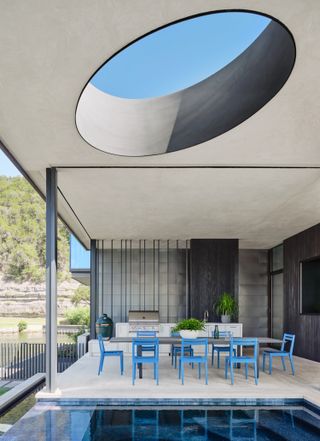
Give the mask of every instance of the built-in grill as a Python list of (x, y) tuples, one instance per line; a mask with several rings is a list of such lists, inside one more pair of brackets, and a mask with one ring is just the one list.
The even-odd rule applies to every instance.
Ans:
[(159, 332), (159, 311), (144, 311), (130, 310), (128, 314), (129, 329), (129, 333), (135, 333), (139, 330), (147, 330)]

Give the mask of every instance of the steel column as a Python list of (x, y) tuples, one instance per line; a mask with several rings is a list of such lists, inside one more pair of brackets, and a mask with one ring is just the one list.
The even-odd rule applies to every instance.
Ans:
[(48, 392), (55, 392), (57, 387), (57, 173), (55, 168), (47, 168), (46, 171), (46, 387)]
[(95, 339), (96, 335), (95, 323), (97, 318), (96, 316), (97, 306), (97, 275), (98, 271), (97, 264), (97, 245), (96, 240), (92, 239), (90, 243), (90, 247), (91, 251), (90, 256), (90, 339)]

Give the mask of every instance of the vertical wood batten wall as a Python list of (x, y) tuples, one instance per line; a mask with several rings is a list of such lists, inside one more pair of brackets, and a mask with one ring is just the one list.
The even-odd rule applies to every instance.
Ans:
[(188, 286), (188, 256), (189, 242), (177, 240), (141, 240), (103, 240), (97, 241), (98, 286), (98, 307), (97, 316), (105, 312), (113, 318), (114, 322), (124, 322), (128, 320), (128, 313), (129, 309), (138, 310), (159, 310), (161, 322), (175, 322), (188, 316), (187, 294)]
[(320, 256), (320, 224), (316, 225), (284, 241), (284, 270), (283, 274), (284, 278), (284, 331), (296, 334), (295, 355), (317, 361), (320, 361), (320, 315), (301, 315), (299, 311), (300, 281), (300, 261)]
[(204, 313), (207, 309), (209, 313), (209, 321), (219, 321), (220, 317), (213, 311), (213, 306), (216, 302), (218, 297), (225, 291), (229, 293), (238, 300), (239, 276), (239, 243), (238, 239), (191, 239), (190, 246), (190, 315), (199, 319), (204, 319)]

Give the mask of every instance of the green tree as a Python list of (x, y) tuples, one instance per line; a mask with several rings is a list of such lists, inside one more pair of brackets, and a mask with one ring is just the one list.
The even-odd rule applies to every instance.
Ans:
[[(45, 203), (38, 194), (23, 177), (8, 177), (0, 176), (0, 270), (6, 278), (17, 282), (30, 281), (38, 283), (44, 281), (45, 277)], [(69, 259), (69, 234), (65, 226), (59, 220), (58, 225), (58, 276), (60, 281), (70, 277), (68, 265)]]

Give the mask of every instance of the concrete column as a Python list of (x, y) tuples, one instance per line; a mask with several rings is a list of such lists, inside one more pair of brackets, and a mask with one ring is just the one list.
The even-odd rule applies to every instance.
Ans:
[(91, 249), (90, 258), (90, 339), (94, 339), (96, 336), (96, 331), (95, 327), (97, 306), (97, 247), (96, 240), (92, 239), (90, 245), (90, 251)]
[(57, 173), (55, 168), (47, 168), (46, 171), (46, 387), (48, 392), (55, 392), (57, 388)]

